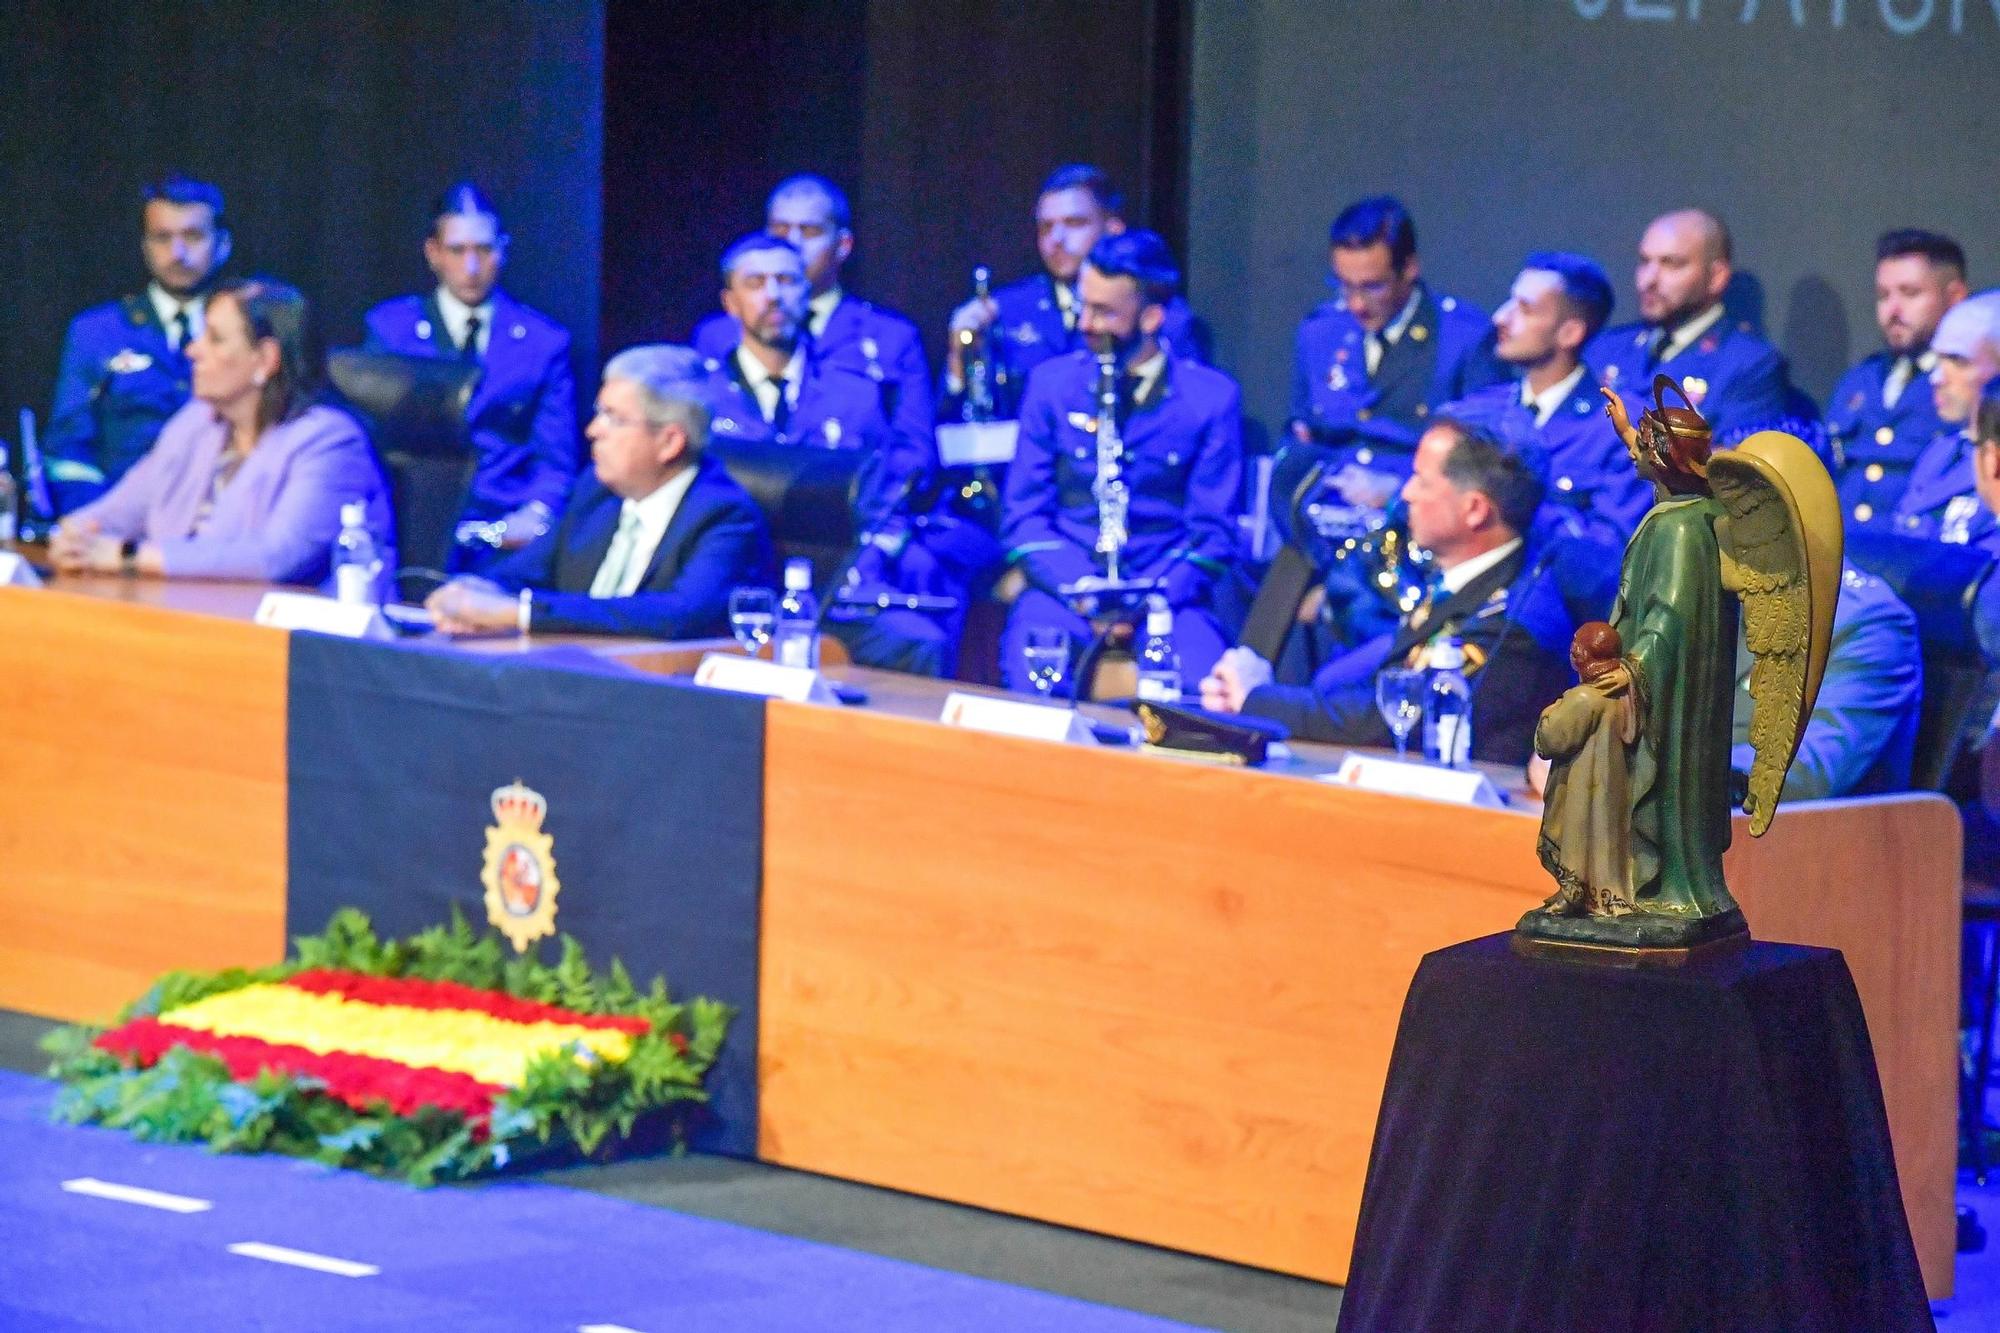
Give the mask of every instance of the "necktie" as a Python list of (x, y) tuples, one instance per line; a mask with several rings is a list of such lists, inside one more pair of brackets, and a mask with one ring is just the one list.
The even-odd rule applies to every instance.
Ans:
[(1077, 317), (1076, 313), (1079, 300), (1073, 288), (1065, 284), (1059, 284), (1057, 289), (1058, 293), (1058, 303), (1065, 330), (1072, 333), (1077, 329)]
[(791, 413), (791, 406), (787, 396), (788, 380), (779, 376), (770, 376), (765, 383), (774, 391), (772, 401), (767, 410), (767, 419), (775, 434), (783, 435), (788, 427)]
[(191, 321), (186, 307), (182, 307), (177, 313), (173, 322), (173, 330), (174, 350), (185, 356), (192, 337)]
[(1883, 407), (1893, 408), (1907, 388), (1915, 373), (1915, 363), (1912, 357), (1905, 355), (1898, 357), (1885, 381), (1882, 394)]
[(482, 326), (482, 322), (477, 314), (471, 314), (466, 321), (464, 336), (459, 348), (461, 360), (474, 363), (480, 359), (479, 338)]
[(605, 598), (623, 595), (623, 586), (636, 544), (639, 522), (636, 512), (626, 507), (622, 513), (616, 532), (590, 587), (589, 594), (592, 598)]
[(1667, 348), (1670, 339), (1667, 330), (1663, 327), (1654, 330), (1647, 351), (1647, 363), (1650, 368), (1658, 364)]
[(1371, 377), (1376, 374), (1386, 349), (1386, 341), (1383, 332), (1367, 333), (1364, 343), (1364, 356), (1367, 372)]

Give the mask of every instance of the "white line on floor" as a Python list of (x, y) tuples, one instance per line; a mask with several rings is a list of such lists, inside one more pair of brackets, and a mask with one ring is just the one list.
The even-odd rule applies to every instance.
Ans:
[(68, 1192), (185, 1214), (207, 1211), (213, 1207), (212, 1202), (197, 1198), (108, 1182), (89, 1177), (81, 1177), (61, 1182), (61, 1188)]
[(361, 1277), (377, 1275), (381, 1270), (374, 1265), (254, 1241), (229, 1244), (226, 1248), (229, 1253), (349, 1277)]

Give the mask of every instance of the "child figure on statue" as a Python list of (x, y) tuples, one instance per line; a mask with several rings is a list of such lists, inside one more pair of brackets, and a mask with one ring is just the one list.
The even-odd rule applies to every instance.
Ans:
[(1550, 761), (1538, 851), (1541, 862), (1557, 880), (1559, 888), (1542, 909), (1554, 915), (1621, 915), (1631, 912), (1628, 752), (1638, 733), (1638, 701), (1618, 631), (1604, 621), (1584, 623), (1573, 636), (1571, 662), (1581, 680), (1541, 714), (1534, 736), (1535, 753)]

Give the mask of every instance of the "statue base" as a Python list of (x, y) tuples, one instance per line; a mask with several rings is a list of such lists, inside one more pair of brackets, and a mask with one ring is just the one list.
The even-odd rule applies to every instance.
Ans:
[(1747, 922), (1739, 908), (1714, 917), (1682, 918), (1636, 912), (1616, 917), (1554, 915), (1537, 908), (1523, 915), (1512, 938), (1515, 951), (1532, 956), (1557, 957), (1622, 967), (1681, 966), (1694, 959), (1739, 949), (1750, 942)]

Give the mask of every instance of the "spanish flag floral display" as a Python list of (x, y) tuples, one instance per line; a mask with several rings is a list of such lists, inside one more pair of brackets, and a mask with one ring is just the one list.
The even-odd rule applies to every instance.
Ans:
[(678, 1144), (729, 1022), (729, 1006), (703, 998), (674, 1002), (659, 978), (642, 992), (615, 960), (604, 974), (593, 973), (575, 939), (565, 936), (556, 966), (509, 954), (496, 934), (474, 931), (455, 910), (452, 923), (401, 941), (378, 941), (364, 913), (338, 912), (322, 935), (297, 939), (296, 958), (266, 969), (166, 974), (107, 1031), (73, 1027), (51, 1034), (52, 1073), (65, 1083), (55, 1114), (71, 1123), (101, 1123), (155, 1141), (204, 1141), (218, 1151), (274, 1151), (429, 1184), (503, 1167), (529, 1153), (608, 1154), (640, 1133)]

